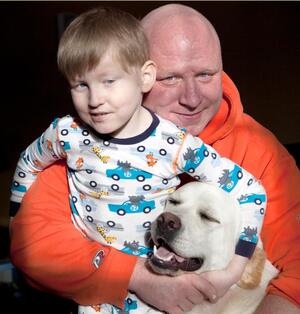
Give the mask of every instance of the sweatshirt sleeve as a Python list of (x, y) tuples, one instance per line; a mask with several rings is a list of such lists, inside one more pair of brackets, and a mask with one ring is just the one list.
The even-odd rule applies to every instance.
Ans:
[(123, 301), (127, 294), (127, 288), (137, 257), (120, 252), (113, 248), (107, 247), (83, 237), (74, 226), (71, 220), (71, 214), (68, 196), (68, 188), (66, 172), (66, 168), (63, 162), (57, 162), (38, 175), (36, 180), (24, 197), (19, 212), (12, 221), (11, 238), (11, 260), (16, 267), (23, 272), (30, 284), (36, 288), (57, 294), (64, 297), (69, 298), (82, 305), (108, 303), (123, 307)]
[(219, 155), (215, 149), (205, 143), (199, 138), (187, 134), (183, 142), (177, 162), (178, 168), (182, 171), (187, 173), (199, 181), (204, 181), (213, 184), (231, 194), (239, 203), (241, 209), (242, 219), (242, 229), (240, 233), (240, 237), (236, 247), (236, 254), (251, 258), (258, 241), (259, 235), (262, 225), (266, 207), (267, 200), (265, 190), (259, 181), (251, 174), (232, 161)]
[(66, 116), (65, 118), (59, 119), (55, 119), (43, 134), (25, 149), (21, 154), (16, 167), (11, 188), (11, 201), (10, 216), (14, 216), (17, 211), (24, 196), (36, 178), (37, 174), (51, 164), (60, 159), (65, 158), (65, 153), (64, 148), (58, 138), (57, 131), (59, 122), (72, 119), (71, 117)]

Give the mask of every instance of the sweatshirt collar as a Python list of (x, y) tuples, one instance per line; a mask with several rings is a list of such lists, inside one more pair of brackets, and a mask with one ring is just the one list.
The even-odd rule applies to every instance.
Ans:
[(223, 72), (222, 79), (223, 95), (219, 110), (215, 116), (206, 127), (199, 135), (203, 141), (209, 144), (212, 144), (221, 139), (227, 136), (235, 127), (242, 116), (243, 112), (243, 107), (241, 102), (239, 93), (237, 88), (233, 82), (225, 72)]

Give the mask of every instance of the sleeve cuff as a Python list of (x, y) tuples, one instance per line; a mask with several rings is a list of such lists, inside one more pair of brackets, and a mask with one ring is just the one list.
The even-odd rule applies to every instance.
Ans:
[(255, 243), (246, 241), (240, 239), (236, 245), (235, 254), (249, 258), (253, 255), (256, 245)]

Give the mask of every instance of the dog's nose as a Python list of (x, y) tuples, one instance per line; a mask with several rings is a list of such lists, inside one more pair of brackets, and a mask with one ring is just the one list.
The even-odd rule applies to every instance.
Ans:
[(180, 218), (173, 214), (169, 212), (164, 212), (166, 213), (162, 213), (157, 219), (157, 225), (158, 229), (161, 233), (166, 234), (166, 235), (171, 234), (175, 231), (179, 230), (181, 227), (181, 223)]

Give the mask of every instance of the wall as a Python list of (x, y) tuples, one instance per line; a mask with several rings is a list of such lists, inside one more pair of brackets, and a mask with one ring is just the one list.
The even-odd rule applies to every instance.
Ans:
[[(198, 9), (214, 24), (220, 36), (223, 49), (224, 69), (238, 85), (245, 110), (267, 127), (285, 144), (300, 142), (300, 125), (299, 121), (300, 111), (298, 91), (300, 67), (300, 2), (209, 2), (187, 1), (183, 3)], [(77, 14), (96, 5), (96, 2), (67, 2), (0, 2), (0, 34), (1, 46), (0, 53), (1, 85), (1, 118), (2, 147), (0, 157), (0, 224), (6, 224), (10, 178), (19, 154), (32, 140), (46, 128), (54, 117), (73, 112), (66, 84), (56, 69), (56, 52), (58, 40), (57, 17), (59, 13), (73, 12)], [(140, 18), (150, 10), (167, 2), (144, 1), (126, 2), (109, 1), (109, 5), (121, 7)]]

